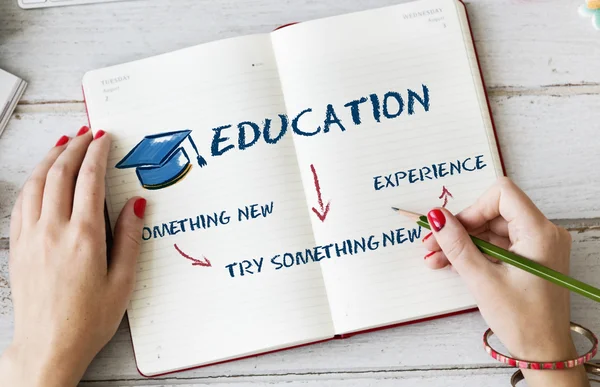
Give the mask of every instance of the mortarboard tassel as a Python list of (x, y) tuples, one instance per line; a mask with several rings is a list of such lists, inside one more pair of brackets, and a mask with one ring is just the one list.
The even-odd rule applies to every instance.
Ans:
[(198, 150), (191, 136), (188, 136), (189, 140), (193, 148), (197, 155), (197, 160), (198, 164), (201, 168), (207, 165), (207, 163), (205, 159), (200, 155)]

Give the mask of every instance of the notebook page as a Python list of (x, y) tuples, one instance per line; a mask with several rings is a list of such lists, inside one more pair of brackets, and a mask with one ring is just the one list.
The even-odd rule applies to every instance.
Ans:
[(298, 24), (272, 33), (289, 118), (298, 114), (294, 139), (309, 209), (316, 208), (311, 220), (317, 244), (327, 257), (321, 261), (336, 330), (340, 334), (469, 308), (475, 304), (456, 274), (448, 270), (430, 271), (422, 262), (426, 252), (420, 241), (425, 232), (411, 222), (401, 218), (391, 210), (392, 206), (423, 213), (434, 206), (444, 205), (454, 213), (471, 204), (502, 172), (485, 102), (478, 92), (480, 80), (472, 74), (472, 46), (465, 46), (466, 34), (457, 13), (460, 4), (451, 0), (430, 0)]
[[(129, 198), (139, 194), (148, 200), (135, 289), (128, 313), (137, 364), (142, 374), (153, 375), (333, 337), (333, 328), (320, 269), (318, 264), (291, 271), (266, 270), (270, 259), (281, 252), (314, 244), (291, 136), (285, 136), (275, 145), (267, 143), (261, 136), (252, 146), (254, 132), (249, 123), (244, 128), (244, 144), (249, 146), (242, 151), (237, 124), (245, 121), (257, 123), (262, 129), (265, 118), (272, 118), (272, 138), (279, 132), (277, 119), (285, 110), (269, 35), (256, 35), (208, 44), (140, 61), (88, 73), (83, 81), (92, 129), (106, 129), (113, 139), (107, 176), (108, 208), (113, 228), (120, 210)], [(158, 166), (120, 169), (115, 165), (129, 166), (138, 158), (146, 164), (168, 144), (181, 140), (173, 149), (183, 148), (187, 156)], [(147, 135), (160, 136), (142, 143), (139, 152), (131, 150)], [(215, 128), (232, 125), (220, 130), (219, 141), (214, 145)], [(168, 179), (182, 172), (185, 176), (175, 182)], [(192, 130), (188, 138), (183, 130)]]

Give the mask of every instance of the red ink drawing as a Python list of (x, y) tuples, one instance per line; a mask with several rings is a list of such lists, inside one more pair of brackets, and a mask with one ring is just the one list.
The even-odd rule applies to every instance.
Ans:
[(210, 261), (204, 256), (201, 257), (205, 260), (204, 261), (193, 258), (190, 256), (186, 254), (175, 244), (174, 245), (175, 249), (177, 250), (179, 254), (183, 256), (183, 257), (192, 261), (192, 265), (195, 266), (211, 267), (212, 266)]
[(453, 196), (448, 189), (444, 186), (443, 187), (442, 193), (439, 197), (439, 199), (443, 199), (444, 201), (442, 207), (445, 208), (448, 202), (448, 197), (453, 198)]
[(315, 188), (317, 192), (318, 199), (318, 203), (320, 208), (320, 211), (313, 206), (312, 210), (323, 223), (330, 209), (330, 200), (324, 207), (320, 185), (317, 174), (315, 168), (313, 164), (310, 165), (314, 180)]

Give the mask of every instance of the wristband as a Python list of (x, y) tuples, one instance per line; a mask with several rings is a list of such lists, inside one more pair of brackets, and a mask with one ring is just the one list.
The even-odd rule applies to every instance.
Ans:
[(493, 335), (493, 331), (489, 329), (484, 333), (483, 338), (484, 347), (487, 353), (494, 359), (506, 364), (523, 369), (552, 370), (572, 368), (586, 363), (596, 355), (598, 347), (598, 339), (590, 330), (572, 322), (570, 324), (570, 329), (584, 336), (591, 341), (592, 347), (588, 352), (581, 356), (573, 359), (555, 362), (537, 362), (518, 359), (502, 354), (491, 347), (488, 342), (489, 338)]

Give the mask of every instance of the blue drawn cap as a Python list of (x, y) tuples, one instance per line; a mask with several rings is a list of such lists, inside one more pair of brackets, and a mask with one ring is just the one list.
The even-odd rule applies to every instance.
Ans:
[(167, 187), (174, 184), (183, 178), (189, 171), (192, 165), (182, 142), (188, 139), (196, 155), (199, 166), (202, 167), (206, 165), (206, 161), (199, 153), (190, 135), (191, 130), (184, 130), (180, 131), (164, 133), (144, 137), (125, 157), (116, 164), (116, 168), (122, 169), (131, 168), (136, 168), (136, 173), (139, 181), (144, 188), (153, 190)]

